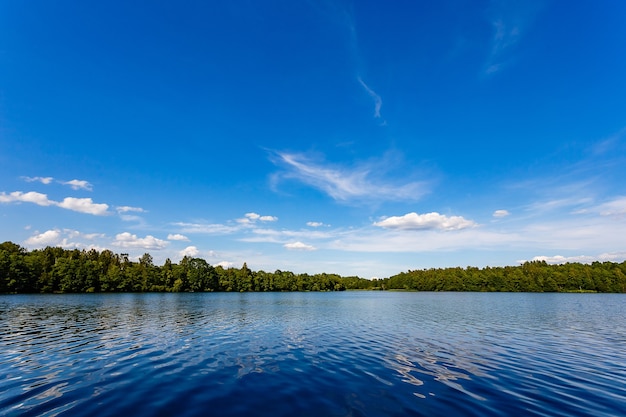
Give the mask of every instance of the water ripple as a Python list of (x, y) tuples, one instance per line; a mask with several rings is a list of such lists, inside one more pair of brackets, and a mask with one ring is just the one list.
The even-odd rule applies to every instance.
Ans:
[(573, 415), (614, 416), (626, 409), (626, 337), (624, 297), (587, 295), (457, 294), (389, 293), (298, 294), (158, 294), (18, 296), (0, 297), (0, 415), (14, 416), (201, 415), (333, 416), (526, 415), (549, 416)]

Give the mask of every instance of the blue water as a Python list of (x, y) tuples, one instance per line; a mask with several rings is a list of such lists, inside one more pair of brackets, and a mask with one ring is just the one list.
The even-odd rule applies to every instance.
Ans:
[(626, 415), (626, 296), (605, 294), (521, 294), (349, 292), (345, 293), (147, 294), (76, 295), (21, 295), (0, 297), (0, 415), (49, 416), (143, 416), (487, 416), (491, 415), (592, 416)]

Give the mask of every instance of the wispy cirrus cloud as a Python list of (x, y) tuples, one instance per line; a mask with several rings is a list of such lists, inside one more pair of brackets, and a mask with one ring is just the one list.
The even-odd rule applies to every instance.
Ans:
[(335, 200), (344, 202), (353, 201), (379, 201), (383, 200), (396, 201), (406, 201), (417, 200), (427, 193), (427, 185), (424, 181), (402, 182), (396, 179), (392, 180), (384, 178), (386, 161), (375, 161), (351, 167), (327, 164), (314, 161), (304, 155), (295, 153), (280, 152), (275, 155), (275, 164), (282, 166), (285, 170), (274, 177), (275, 182), (281, 179), (291, 179), (299, 181), (325, 193)]
[(239, 240), (244, 242), (271, 243), (279, 243), (283, 244), (291, 242), (295, 239), (302, 240), (323, 240), (335, 237), (341, 232), (336, 230), (332, 231), (323, 231), (306, 229), (302, 230), (293, 230), (283, 229), (279, 230), (268, 228), (257, 228), (252, 230), (252, 233), (241, 238)]
[(133, 212), (144, 213), (147, 211), (142, 208), (138, 207), (124, 206), (119, 206), (115, 208), (118, 213), (124, 213)]
[(622, 217), (626, 216), (626, 196), (620, 196), (612, 199), (594, 208), (600, 215), (605, 216), (618, 216)]
[(176, 222), (171, 224), (178, 227), (182, 233), (214, 234), (219, 235), (226, 234), (230, 234), (240, 230), (240, 226), (233, 226), (216, 223), (196, 223), (180, 222)]
[(3, 192), (0, 195), (0, 203), (20, 203), (24, 202), (33, 203), (42, 206), (54, 206), (78, 212), (100, 216), (112, 214), (108, 211), (109, 205), (102, 203), (94, 203), (91, 198), (82, 198), (66, 197), (60, 202), (49, 199), (46, 194), (35, 192), (25, 192), (18, 191), (7, 194)]
[(126, 206), (119, 206), (115, 208), (122, 220), (128, 222), (132, 221), (143, 222), (143, 218), (135, 214), (130, 213), (146, 213), (147, 211), (142, 208), (138, 207)]
[[(227, 221), (225, 224), (219, 223), (206, 223), (198, 222), (194, 223), (188, 222), (176, 222), (171, 225), (178, 227), (180, 233), (192, 233), (218, 235), (225, 235), (247, 230), (257, 230), (260, 224), (265, 224), (278, 221), (278, 217), (270, 215), (261, 215), (254, 212), (250, 212), (245, 214), (242, 218)], [(184, 236), (179, 234), (169, 236)]]
[(372, 225), (389, 229), (402, 230), (441, 230), (445, 231), (460, 230), (476, 226), (477, 225), (474, 221), (468, 220), (460, 216), (447, 216), (434, 212), (422, 214), (413, 212), (400, 216), (395, 216), (387, 217), (375, 223)]
[(360, 75), (357, 79), (359, 83), (365, 90), (369, 96), (373, 99), (374, 103), (374, 117), (378, 119), (381, 115), (382, 100), (380, 96), (364, 82)]
[(513, 52), (516, 46), (520, 41), (524, 34), (528, 29), (541, 6), (538, 2), (510, 2), (503, 0), (493, 0), (491, 7), (491, 22), (493, 29), (490, 51), (485, 67), (485, 72), (487, 75), (496, 73), (501, 70), (513, 60)]

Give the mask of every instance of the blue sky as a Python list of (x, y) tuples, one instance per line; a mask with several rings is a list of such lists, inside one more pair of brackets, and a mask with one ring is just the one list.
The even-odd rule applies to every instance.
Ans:
[(345, 1), (108, 1), (104, 2), (7, 0), (0, 3), (0, 241), (10, 240), (31, 249), (57, 245), (69, 248), (111, 250), (137, 257), (148, 251), (159, 265), (168, 257), (177, 262), (185, 255), (202, 257), (212, 264), (240, 267), (245, 261), (251, 269), (384, 277), (409, 269), (457, 266), (503, 266), (535, 259), (557, 262), (624, 261), (626, 255), (626, 3), (621, 1)]

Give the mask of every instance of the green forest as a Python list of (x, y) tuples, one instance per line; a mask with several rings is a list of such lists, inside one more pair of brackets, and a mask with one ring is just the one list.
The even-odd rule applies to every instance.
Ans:
[(71, 250), (58, 247), (49, 247), (30, 251), (12, 242), (5, 242), (0, 245), (0, 293), (81, 293), (104, 292), (208, 292), (217, 291), (234, 292), (308, 291), (381, 290), (506, 292), (626, 292), (626, 263), (596, 262), (591, 264), (569, 263), (558, 265), (550, 265), (542, 261), (527, 262), (519, 266), (450, 268), (411, 270), (386, 278), (371, 280), (354, 276), (344, 277), (334, 274), (297, 274), (287, 271), (251, 271), (244, 262), (242, 268), (226, 268), (211, 265), (202, 258), (185, 257), (177, 264), (168, 259), (160, 266), (154, 264), (152, 256), (146, 253), (136, 261), (130, 260), (128, 254), (116, 254), (109, 250)]

